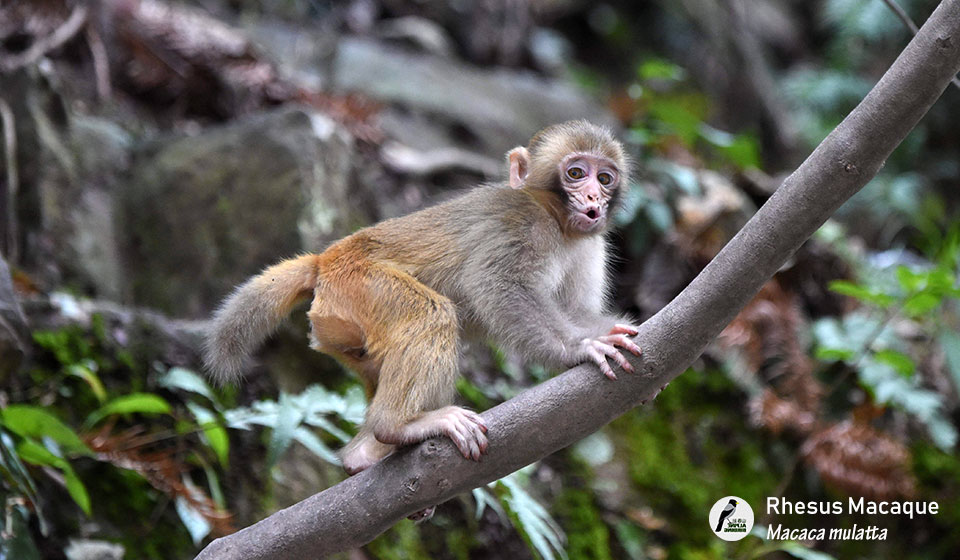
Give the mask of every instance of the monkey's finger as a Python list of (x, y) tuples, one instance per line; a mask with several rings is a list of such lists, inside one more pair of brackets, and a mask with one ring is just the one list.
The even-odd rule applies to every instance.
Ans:
[(626, 334), (632, 336), (636, 336), (639, 332), (638, 328), (628, 324), (615, 324), (608, 334)]
[(481, 454), (479, 443), (475, 438), (470, 438), (468, 441), (470, 452), (470, 457), (475, 461), (479, 461)]
[(488, 448), (488, 438), (484, 435), (481, 434), (478, 438), (481, 453), (486, 453), (486, 452)]
[(591, 344), (587, 348), (588, 355), (592, 361), (594, 361), (604, 375), (611, 380), (616, 380), (617, 378), (616, 374), (615, 374), (604, 356), (595, 346)]
[(470, 432), (467, 437), (470, 443), (470, 453), (474, 461), (479, 461), (481, 456), (487, 449), (487, 436), (483, 435), (483, 434), (478, 427), (472, 426)]
[(466, 411), (466, 415), (467, 419), (478, 425), (482, 432), (487, 433), (487, 427), (484, 421), (480, 415), (474, 412), (470, 411)]
[(604, 355), (613, 359), (625, 371), (629, 373), (634, 373), (634, 368), (626, 359), (619, 350), (617, 350), (614, 346), (601, 341), (597, 339), (596, 346)]
[(641, 348), (627, 337), (626, 335), (621, 334), (619, 335), (609, 335), (598, 337), (599, 340), (621, 347), (626, 349), (636, 356), (640, 356), (642, 352)]

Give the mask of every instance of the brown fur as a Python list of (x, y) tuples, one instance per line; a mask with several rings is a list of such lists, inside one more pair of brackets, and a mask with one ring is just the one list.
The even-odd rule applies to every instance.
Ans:
[(546, 129), (533, 138), (521, 162), (529, 174), (515, 190), (502, 185), (480, 187), (449, 202), (367, 228), (337, 242), (321, 254), (301, 256), (273, 266), (237, 289), (214, 315), (206, 352), (207, 367), (222, 381), (238, 376), (249, 353), (270, 333), (297, 302), (313, 293), (309, 313), (312, 347), (335, 357), (362, 378), (370, 403), (365, 424), (344, 451), (344, 463), (349, 472), (362, 470), (398, 446), (442, 434), (451, 438), (466, 456), (478, 459), (487, 446), (484, 423), (476, 414), (453, 406), (459, 337), (464, 328), (487, 335), (521, 350), (529, 358), (553, 365), (571, 364), (594, 358), (583, 342), (611, 329), (617, 318), (602, 315), (606, 287), (603, 238), (599, 235), (575, 235), (564, 229), (566, 206), (556, 186), (557, 162), (571, 151), (591, 153), (608, 159), (626, 174), (623, 150), (606, 130), (578, 121)]

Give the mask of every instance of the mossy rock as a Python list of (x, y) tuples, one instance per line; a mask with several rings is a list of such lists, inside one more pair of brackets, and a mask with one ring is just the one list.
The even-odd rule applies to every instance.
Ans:
[(155, 141), (136, 152), (131, 181), (120, 200), (123, 229), (127, 234), (124, 253), (136, 303), (157, 308), (176, 315), (198, 317), (206, 315), (231, 288), (265, 266), (303, 251), (314, 251), (366, 221), (355, 201), (362, 198), (352, 191), (353, 141), (348, 133), (323, 115), (298, 109), (287, 109), (256, 115), (230, 125), (208, 129), (201, 134)]

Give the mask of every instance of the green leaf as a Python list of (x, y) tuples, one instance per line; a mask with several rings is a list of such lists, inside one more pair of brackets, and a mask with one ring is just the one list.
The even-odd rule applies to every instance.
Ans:
[(0, 464), (9, 489), (12, 485), (12, 490), (26, 497), (32, 504), (37, 514), (41, 531), (45, 537), (48, 533), (48, 524), (43, 512), (35, 482), (17, 452), (13, 439), (10, 434), (0, 429)]
[(686, 73), (683, 68), (667, 60), (659, 58), (647, 58), (641, 63), (637, 69), (637, 74), (641, 80), (648, 80), (652, 79), (665, 80), (682, 80)]
[(195, 393), (205, 397), (215, 404), (219, 404), (217, 399), (212, 389), (205, 379), (194, 371), (179, 367), (173, 367), (168, 370), (166, 374), (160, 378), (159, 384), (170, 389), (179, 389)]
[(303, 426), (298, 426), (293, 433), (293, 439), (299, 442), (308, 450), (320, 458), (334, 465), (341, 466), (342, 462), (335, 452), (334, 452), (311, 430)]
[(939, 307), (942, 302), (942, 298), (929, 292), (920, 292), (908, 297), (903, 306), (903, 311), (907, 314), (914, 317), (926, 314)]
[(91, 501), (88, 493), (84, 485), (70, 465), (66, 464), (62, 470), (65, 478), (66, 487), (70, 495), (77, 504), (84, 512), (87, 516), (91, 516)]
[(215, 469), (211, 465), (204, 461), (203, 466), (204, 471), (207, 478), (209, 493), (211, 498), (219, 508), (226, 509), (226, 500), (219, 482), (219, 479)]
[(35, 465), (55, 467), (63, 473), (68, 492), (80, 508), (89, 516), (91, 512), (91, 505), (89, 496), (83, 484), (66, 460), (56, 455), (32, 439), (23, 439), (17, 446), (17, 454), (25, 461)]
[(289, 447), (296, 429), (301, 423), (303, 419), (303, 410), (296, 406), (288, 393), (281, 393), (278, 405), (278, 409), (273, 431), (268, 446), (267, 462), (270, 467), (274, 466), (282, 453)]
[(672, 95), (668, 97), (658, 97), (649, 101), (648, 110), (651, 116), (660, 121), (669, 132), (677, 135), (686, 146), (692, 146), (699, 135), (699, 129), (707, 110), (705, 97), (699, 95), (689, 94), (691, 95)]
[(505, 524), (509, 522), (509, 518), (497, 499), (491, 492), (488, 485), (472, 489), (472, 494), (476, 503), (475, 519), (480, 520), (487, 506), (489, 506), (497, 515), (501, 523)]
[(111, 415), (136, 413), (147, 414), (169, 414), (172, 409), (168, 402), (160, 396), (149, 393), (133, 393), (128, 395), (115, 398), (89, 415), (85, 423), (88, 427), (94, 425), (103, 419)]
[(840, 361), (844, 362), (852, 360), (855, 356), (855, 352), (850, 350), (821, 347), (816, 347), (815, 356), (818, 360), (826, 362), (836, 361)]
[(893, 296), (844, 280), (836, 280), (828, 283), (828, 288), (833, 292), (855, 298), (861, 301), (873, 304), (883, 308), (888, 307), (893, 304), (896, 300)]
[(888, 349), (884, 349), (874, 353), (874, 357), (879, 361), (887, 364), (891, 366), (900, 374), (909, 378), (914, 374), (916, 367), (914, 361), (907, 355), (899, 351)]
[(203, 437), (209, 447), (213, 450), (217, 457), (220, 464), (225, 468), (228, 466), (229, 448), (229, 437), (226, 430), (221, 424), (216, 414), (205, 408), (194, 403), (187, 403), (187, 407), (196, 419), (202, 430)]
[(0, 421), (11, 431), (23, 437), (29, 437), (38, 439), (49, 438), (57, 443), (65, 452), (88, 455), (92, 455), (92, 451), (88, 447), (70, 427), (48, 412), (40, 407), (29, 405), (15, 404), (0, 410)]
[(518, 528), (522, 530), (529, 540), (532, 547), (544, 560), (553, 560), (555, 551), (561, 558), (566, 559), (567, 555), (563, 545), (565, 537), (561, 527), (556, 523), (543, 506), (525, 491), (520, 483), (520, 477), (515, 473), (504, 478), (499, 481), (510, 493), (505, 497), (505, 501), (511, 512), (515, 514), (519, 523)]
[(760, 149), (758, 140), (754, 136), (743, 134), (735, 135), (733, 142), (728, 146), (722, 146), (717, 148), (722, 154), (740, 169), (757, 168), (761, 167)]
[(926, 275), (914, 272), (909, 267), (901, 265), (896, 268), (895, 274), (900, 287), (907, 293), (918, 291), (924, 288), (926, 284)]
[(67, 373), (72, 376), (82, 379), (90, 388), (99, 402), (102, 403), (107, 399), (107, 394), (102, 382), (95, 372), (96, 363), (92, 361), (87, 361), (87, 363), (81, 364), (73, 364), (67, 368)]

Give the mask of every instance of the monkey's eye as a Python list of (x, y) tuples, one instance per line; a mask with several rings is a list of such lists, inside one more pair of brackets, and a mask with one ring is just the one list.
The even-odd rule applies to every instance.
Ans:
[(598, 176), (598, 180), (600, 184), (606, 186), (612, 183), (613, 179), (612, 175), (608, 173), (600, 173)]
[(578, 167), (572, 167), (567, 170), (568, 177), (572, 179), (577, 180), (584, 178), (585, 174), (584, 170)]

